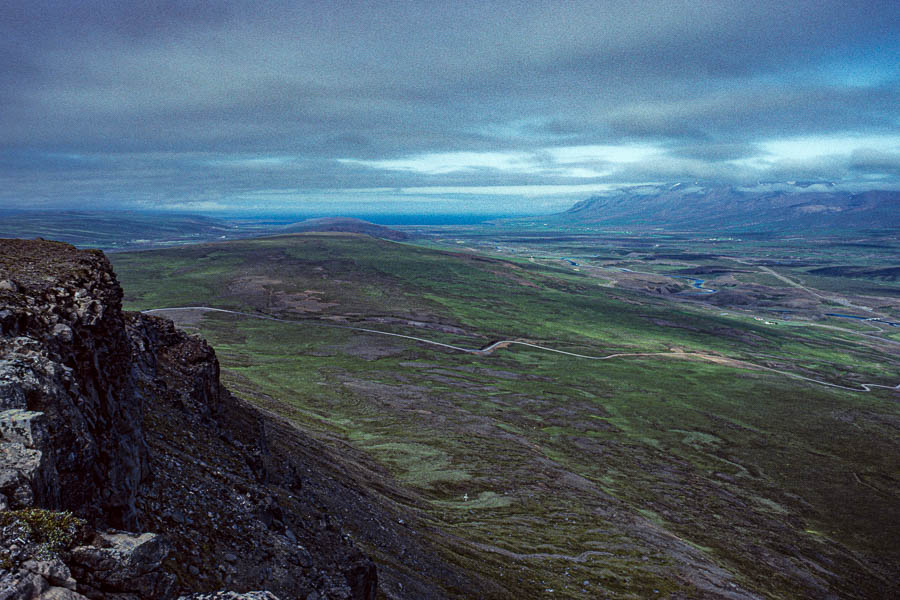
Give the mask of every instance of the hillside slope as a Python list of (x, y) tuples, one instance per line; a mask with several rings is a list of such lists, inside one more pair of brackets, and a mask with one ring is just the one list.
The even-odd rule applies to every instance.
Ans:
[[(386, 547), (369, 537), (379, 526), (351, 530), (378, 565), (380, 589), (393, 598), (423, 598), (409, 586), (439, 580), (448, 597), (541, 599), (550, 592), (566, 598), (762, 598), (891, 598), (900, 551), (892, 510), (898, 446), (896, 393), (882, 388), (871, 393), (829, 387), (829, 383), (857, 388), (856, 381), (896, 385), (896, 351), (889, 344), (817, 327), (783, 327), (602, 284), (584, 269), (397, 244), (362, 236), (319, 233), (264, 238), (113, 256), (131, 307), (171, 316), (184, 328), (197, 328), (217, 347), (226, 383), (239, 397), (280, 414), (372, 474), (363, 483), (374, 507), (388, 501), (398, 506), (398, 530), (414, 532), (420, 546)], [(550, 352), (512, 342), (482, 353), (458, 350), (490, 347), (495, 340), (522, 342), (562, 351)], [(469, 587), (452, 584), (430, 563), (466, 576)], [(789, 377), (766, 369), (802, 374), (826, 385)], [(419, 577), (400, 577), (412, 560)]]

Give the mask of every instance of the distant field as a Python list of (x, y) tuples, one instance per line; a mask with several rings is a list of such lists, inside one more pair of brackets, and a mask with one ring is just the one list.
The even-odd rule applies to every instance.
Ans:
[[(564, 263), (531, 262), (525, 254), (512, 261), (337, 234), (309, 234), (111, 255), (130, 309), (203, 305), (299, 320), (295, 325), (220, 313), (167, 313), (204, 335), (216, 347), (229, 389), (331, 440), (348, 444), (389, 470), (384, 489), (371, 491), (384, 502), (398, 502), (422, 515), (445, 559), (486, 574), (519, 598), (545, 598), (550, 590), (565, 598), (695, 596), (734, 584), (772, 598), (820, 597), (825, 589), (843, 598), (880, 597), (900, 562), (900, 524), (893, 518), (900, 491), (897, 395), (889, 391), (850, 392), (747, 367), (743, 361), (841, 385), (899, 383), (896, 354), (889, 345), (851, 333), (797, 325), (782, 327), (613, 287)], [(585, 355), (653, 353), (594, 361), (518, 346), (498, 349), (489, 355), (466, 354), (393, 337), (335, 328), (328, 324), (363, 327), (477, 348), (499, 339), (517, 339)], [(379, 561), (397, 561), (369, 548)]]

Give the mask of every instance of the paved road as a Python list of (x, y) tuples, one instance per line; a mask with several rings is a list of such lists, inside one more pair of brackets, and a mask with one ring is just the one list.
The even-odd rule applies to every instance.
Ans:
[(501, 340), (495, 341), (481, 348), (467, 348), (420, 337), (346, 325), (340, 325), (308, 320), (298, 320), (284, 319), (267, 315), (203, 306), (190, 306), (150, 309), (141, 312), (149, 314), (193, 310), (223, 313), (279, 322), (301, 324), (357, 331), (373, 334), (401, 338), (470, 354), (487, 355), (498, 349), (514, 345), (519, 345), (582, 359), (601, 361), (624, 357), (655, 356), (689, 359), (700, 359), (743, 368), (764, 370), (829, 387), (853, 391), (871, 392), (873, 387), (900, 391), (900, 383), (894, 386), (871, 383), (862, 383), (855, 387), (840, 385), (756, 364), (703, 353), (678, 351), (638, 353), (617, 353), (601, 356), (593, 356), (576, 353), (516, 340)]

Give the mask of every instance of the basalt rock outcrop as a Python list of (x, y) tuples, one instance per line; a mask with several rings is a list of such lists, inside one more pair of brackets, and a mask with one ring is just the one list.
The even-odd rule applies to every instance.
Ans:
[[(71, 510), (104, 525), (133, 529), (138, 523), (134, 502), (139, 482), (148, 475), (148, 453), (142, 435), (143, 408), (130, 383), (130, 347), (121, 310), (121, 291), (103, 254), (95, 251), (77, 252), (65, 244), (8, 240), (0, 248), (0, 404), (0, 410), (27, 411), (12, 416), (33, 432), (29, 440), (6, 438), (8, 442), (21, 444), (32, 453), (41, 452), (43, 466), (30, 476), (32, 494), (38, 506)], [(13, 508), (27, 500), (28, 491), (21, 487), (2, 490)]]
[(122, 291), (105, 256), (100, 251), (79, 251), (65, 243), (0, 239), (0, 599), (81, 599), (260, 598), (375, 599), (376, 569), (304, 485), (310, 470), (267, 446), (265, 415), (232, 397), (219, 383), (216, 355), (203, 340), (185, 335), (166, 320), (121, 310)]

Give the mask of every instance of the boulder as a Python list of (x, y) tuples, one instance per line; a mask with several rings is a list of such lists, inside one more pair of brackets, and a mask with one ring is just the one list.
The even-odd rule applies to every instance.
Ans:
[(39, 596), (38, 600), (89, 600), (88, 598), (70, 589), (63, 587), (50, 587)]
[(58, 557), (44, 560), (30, 560), (23, 563), (22, 567), (35, 574), (39, 575), (46, 580), (50, 585), (75, 590), (77, 583), (71, 576), (71, 572), (66, 564)]
[(161, 569), (162, 562), (168, 554), (169, 548), (161, 536), (151, 533), (136, 534), (125, 532), (116, 531), (99, 534), (93, 545), (75, 547), (70, 554), (70, 564), (79, 582), (102, 595), (111, 594), (130, 594), (142, 600), (158, 599), (165, 600), (174, 596), (175, 577)]

